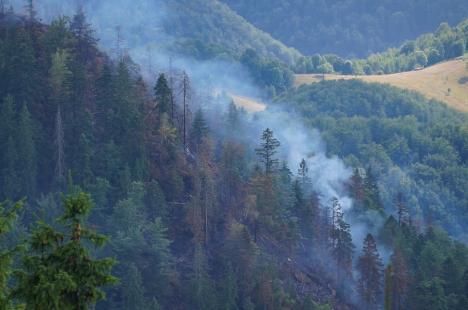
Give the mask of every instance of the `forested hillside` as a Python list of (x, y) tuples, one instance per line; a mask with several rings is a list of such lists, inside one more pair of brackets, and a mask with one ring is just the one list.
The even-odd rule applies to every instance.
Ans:
[(281, 42), (274, 39), (268, 34), (256, 28), (225, 5), (217, 0), (179, 0), (167, 2), (168, 16), (164, 26), (166, 32), (176, 38), (176, 50), (186, 55), (203, 59), (207, 59), (219, 57), (232, 58), (239, 58), (246, 49), (252, 48), (262, 57), (280, 60), (290, 65), (294, 63), (301, 54), (297, 51), (286, 46)]
[(380, 52), (392, 46), (399, 46), (403, 41), (412, 39), (424, 33), (433, 31), (441, 22), (448, 22), (452, 27), (468, 16), (468, 8), (465, 0), (428, 0), (424, 1), (414, 0), (379, 0), (375, 1), (363, 0), (286, 0), (258, 0), (254, 1), (244, 0), (221, 0), (253, 24), (288, 45), (296, 48), (305, 55), (333, 53), (345, 58), (356, 57), (363, 58), (372, 53)]
[[(40, 22), (33, 1), (26, 1), (24, 17), (0, 8), (0, 178), (0, 310), (118, 309), (259, 309), (335, 310), (366, 309), (464, 310), (468, 301), (468, 256), (467, 239), (468, 137), (467, 116), (449, 109), (439, 103), (391, 87), (351, 81), (326, 81), (292, 90), (291, 72), (276, 60), (264, 56), (260, 46), (232, 47), (235, 57), (270, 95), (283, 94), (265, 110), (252, 115), (236, 107), (220, 84), (229, 82), (222, 77), (215, 86), (196, 70), (218, 73), (226, 69), (227, 61), (214, 71), (192, 60), (172, 64), (162, 43), (159, 67), (150, 71), (148, 62), (134, 63), (119, 36), (110, 54), (103, 52), (83, 10), (78, 9), (72, 17), (60, 16), (47, 24)], [(216, 17), (196, 21), (197, 17), (168, 29), (181, 37), (200, 32), (205, 36), (202, 44), (228, 37)], [(227, 8), (216, 1), (179, 1), (168, 4), (181, 16), (203, 16)], [(128, 21), (138, 38), (127, 39), (127, 48), (142, 49), (141, 43), (152, 36), (142, 30), (146, 6), (138, 6), (138, 23)], [(85, 2), (94, 20), (104, 5), (118, 2)], [(242, 90), (250, 81), (246, 80), (231, 82)], [(144, 79), (141, 71), (152, 72), (157, 78)], [(199, 59), (198, 48), (184, 51)], [(122, 0), (120, 10), (133, 4)], [(179, 15), (166, 15), (165, 23)], [(110, 9), (108, 19), (117, 20)], [(211, 26), (204, 33), (203, 22)]]
[(452, 110), (435, 101), (429, 101), (417, 94), (378, 84), (370, 84), (355, 80), (348, 81), (326, 81), (307, 86), (300, 86), (277, 100), (287, 103), (286, 108), (296, 111), (313, 128), (317, 128), (321, 131), (331, 153), (338, 154), (346, 160), (352, 167), (370, 169), (378, 181), (383, 205), (390, 211), (394, 208), (394, 200), (399, 192), (403, 193), (415, 225), (437, 224), (441, 225), (453, 234), (465, 239), (467, 235), (466, 224), (468, 220), (467, 197), (468, 164), (467, 159), (468, 120), (466, 115)]

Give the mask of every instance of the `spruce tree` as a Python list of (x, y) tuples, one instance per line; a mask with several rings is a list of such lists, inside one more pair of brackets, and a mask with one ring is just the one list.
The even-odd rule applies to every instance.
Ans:
[(382, 271), (383, 265), (377, 249), (376, 243), (372, 235), (368, 234), (364, 241), (363, 248), (363, 252), (358, 261), (357, 268), (360, 273), (360, 277), (358, 281), (358, 287), (357, 289), (361, 297), (365, 307), (365, 309), (374, 309), (378, 303), (382, 292)]
[(306, 188), (306, 187), (310, 181), (308, 174), (309, 170), (307, 163), (304, 158), (302, 160), (300, 163), (298, 171), (298, 176), (300, 180), (302, 187), (305, 192)]
[(274, 158), (277, 152), (277, 148), (280, 146), (280, 142), (273, 136), (273, 132), (268, 128), (264, 130), (261, 138), (262, 142), (260, 148), (256, 148), (256, 152), (264, 166), (264, 170), (266, 175), (270, 175), (276, 170), (279, 163), (278, 159)]
[(157, 106), (157, 109), (160, 115), (164, 114), (165, 113), (169, 115), (171, 112), (171, 100), (172, 92), (169, 86), (164, 74), (160, 74), (157, 80), (157, 82), (154, 88), (155, 98)]
[(86, 245), (93, 245), (99, 247), (103, 246), (107, 238), (85, 227), (85, 219), (89, 214), (93, 206), (90, 196), (82, 192), (64, 197), (63, 204), (65, 209), (63, 214), (59, 219), (64, 225), (65, 231), (61, 232), (43, 222), (39, 222), (28, 240), (29, 251), (23, 259), (23, 269), (16, 274), (18, 282), (14, 290), (14, 296), (25, 301), (27, 309), (69, 309), (84, 310), (105, 297), (101, 287), (116, 283), (117, 279), (110, 274), (112, 266), (116, 263), (112, 258), (94, 259)]
[(195, 116), (190, 134), (190, 139), (192, 146), (193, 149), (197, 152), (201, 149), (201, 145), (203, 141), (203, 139), (207, 137), (209, 130), (208, 126), (204, 118), (203, 112), (200, 108), (196, 113)]
[[(13, 257), (18, 248), (2, 248), (0, 250), (0, 309), (5, 310), (12, 310), (17, 308), (13, 306), (10, 294), (10, 277), (12, 273), (12, 268)], [(22, 203), (15, 203), (11, 208), (7, 208), (6, 204), (0, 203), (0, 244), (4, 244), (6, 235), (10, 232), (17, 217), (17, 213), (22, 207)]]
[(19, 167), (19, 177), (21, 192), (28, 196), (30, 199), (34, 197), (36, 190), (37, 157), (34, 135), (34, 129), (30, 113), (25, 103), (20, 112), (18, 124), (18, 156), (20, 164)]

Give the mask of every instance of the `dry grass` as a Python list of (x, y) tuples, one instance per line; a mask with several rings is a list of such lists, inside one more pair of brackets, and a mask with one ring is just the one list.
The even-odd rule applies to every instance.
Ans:
[(239, 108), (244, 108), (247, 112), (252, 113), (260, 112), (265, 110), (267, 106), (263, 103), (252, 98), (247, 97), (243, 96), (233, 95), (235, 94), (229, 94), (229, 95), (233, 100), (234, 104)]
[[(352, 79), (356, 78), (368, 82), (374, 82), (387, 84), (406, 89), (417, 91), (429, 98), (439, 100), (445, 102), (450, 106), (461, 111), (468, 112), (468, 61), (466, 57), (464, 59), (460, 58), (434, 65), (418, 71), (414, 71), (384, 75), (356, 76), (350, 76), (330, 74), (325, 74), (325, 80), (331, 80)], [(296, 74), (295, 85), (308, 84), (314, 83), (322, 80), (322, 74)]]

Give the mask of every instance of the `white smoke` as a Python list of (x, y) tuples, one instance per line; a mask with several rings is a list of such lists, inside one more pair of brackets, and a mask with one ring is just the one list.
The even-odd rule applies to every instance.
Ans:
[[(172, 62), (172, 66), (185, 70), (191, 78), (195, 93), (212, 95), (215, 91), (247, 96), (262, 97), (262, 92), (255, 85), (244, 68), (236, 63), (222, 60), (200, 62), (184, 57), (178, 57), (170, 53), (167, 48), (175, 39), (165, 33), (163, 24), (168, 15), (166, 1), (156, 0), (95, 0), (39, 0), (35, 2), (39, 18), (48, 23), (59, 15), (72, 16), (79, 5), (83, 7), (89, 22), (95, 30), (101, 47), (111, 55), (115, 52), (117, 32), (116, 27), (121, 26), (122, 48), (127, 49), (131, 57), (140, 67), (143, 75), (151, 85), (157, 73), (167, 71), (169, 66), (169, 58)], [(301, 160), (305, 159), (309, 168), (309, 175), (313, 183), (314, 191), (318, 193), (321, 206), (329, 205), (332, 198), (338, 198), (345, 213), (351, 209), (353, 204), (352, 199), (347, 195), (345, 186), (352, 172), (337, 156), (327, 156), (326, 147), (317, 130), (311, 130), (302, 124), (299, 116), (270, 108), (256, 116), (255, 129), (243, 138), (251, 145), (257, 145), (263, 128), (270, 128), (281, 143), (282, 159), (286, 161), (292, 172), (296, 172)], [(367, 226), (357, 223), (351, 226), (354, 243), (359, 248), (369, 229)], [(24, 12), (24, 0), (10, 0), (16, 12)]]

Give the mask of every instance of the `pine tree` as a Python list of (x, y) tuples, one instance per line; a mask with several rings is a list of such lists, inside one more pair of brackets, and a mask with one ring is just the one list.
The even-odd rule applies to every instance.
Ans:
[(90, 24), (87, 23), (86, 16), (81, 4), (73, 17), (70, 26), (70, 30), (76, 40), (76, 48), (79, 60), (83, 63), (92, 56), (92, 52), (97, 42), (93, 35), (94, 32)]
[(52, 57), (52, 64), (49, 73), (49, 78), (53, 93), (53, 97), (56, 108), (55, 133), (55, 143), (56, 148), (55, 152), (56, 166), (56, 182), (59, 186), (63, 186), (65, 179), (65, 139), (64, 132), (63, 111), (69, 89), (69, 80), (71, 73), (67, 67), (67, 63), (69, 56), (68, 52), (64, 50), (58, 50)]
[(2, 151), (0, 154), (0, 199), (15, 199), (14, 194), (18, 189), (18, 183), (16, 171), (16, 163), (17, 155), (15, 141), (16, 131), (14, 101), (13, 96), (6, 96), (3, 101), (0, 111), (0, 147)]
[(122, 309), (146, 310), (147, 308), (145, 302), (145, 291), (140, 272), (134, 263), (130, 263), (128, 267), (127, 265), (123, 273), (126, 277), (122, 281)]
[(310, 180), (308, 176), (309, 169), (308, 168), (307, 163), (304, 158), (302, 160), (299, 166), (298, 172), (298, 176), (300, 180), (303, 190), (305, 190), (307, 185), (308, 184)]
[(89, 195), (81, 192), (64, 198), (63, 202), (65, 209), (64, 213), (59, 219), (65, 226), (65, 232), (61, 232), (43, 222), (39, 222), (28, 240), (30, 251), (23, 259), (23, 270), (17, 273), (18, 283), (14, 290), (14, 296), (25, 301), (27, 309), (71, 309), (82, 310), (86, 309), (97, 301), (106, 297), (101, 287), (105, 285), (113, 284), (117, 281), (110, 273), (112, 267), (116, 262), (112, 259), (107, 258), (101, 259), (94, 259), (86, 245), (90, 244), (101, 247), (106, 243), (106, 237), (96, 233), (84, 226), (84, 220), (89, 214), (93, 206)]
[(16, 199), (19, 192), (19, 183), (20, 181), (17, 174), (17, 158), (18, 154), (16, 148), (16, 144), (13, 137), (11, 135), (7, 141), (6, 148), (4, 152), (4, 167), (2, 172), (3, 182), (3, 191), (5, 198), (10, 199)]
[(409, 225), (409, 221), (410, 219), (407, 207), (406, 206), (403, 194), (399, 191), (395, 200), (397, 210), (398, 218), (398, 222), (399, 226), (408, 225)]
[(224, 276), (223, 287), (222, 308), (228, 310), (236, 310), (240, 308), (237, 305), (238, 294), (237, 279), (231, 264), (228, 264), (225, 277)]
[(380, 193), (377, 182), (370, 168), (366, 173), (366, 176), (364, 180), (364, 205), (367, 210), (373, 210), (382, 211), (383, 209), (381, 204)]
[[(13, 257), (18, 248), (8, 249), (4, 249), (3, 246), (0, 250), (0, 309), (9, 310), (17, 309), (13, 305), (10, 294), (10, 277), (12, 272), (11, 265), (13, 261)], [(7, 208), (4, 204), (0, 203), (0, 244), (4, 244), (5, 236), (10, 232), (17, 217), (17, 213), (22, 207), (22, 203), (15, 203), (11, 208)]]
[(392, 279), (393, 275), (392, 266), (390, 263), (385, 270), (385, 277), (384, 298), (384, 309), (387, 310), (393, 310), (393, 286)]
[(392, 270), (392, 292), (393, 300), (392, 304), (394, 310), (400, 310), (405, 309), (405, 303), (410, 284), (410, 277), (408, 267), (402, 252), (401, 250), (397, 248), (391, 258)]
[(31, 23), (35, 21), (36, 19), (37, 12), (36, 12), (34, 4), (34, 0), (26, 0), (26, 3), (25, 8), (27, 13), (28, 19), (29, 22)]
[(169, 115), (171, 112), (171, 102), (172, 92), (169, 86), (166, 78), (164, 74), (160, 74), (157, 80), (156, 84), (154, 88), (155, 98), (157, 106), (157, 109), (160, 115), (164, 114), (165, 113)]
[(332, 209), (331, 230), (330, 234), (331, 238), (332, 253), (336, 261), (336, 265), (337, 283), (343, 283), (343, 273), (348, 278), (352, 278), (352, 259), (354, 248), (352, 241), (350, 225), (344, 221), (342, 208), (338, 200), (335, 197), (332, 201)]
[(275, 158), (275, 154), (277, 153), (277, 149), (280, 145), (280, 142), (273, 136), (273, 132), (268, 128), (263, 131), (261, 139), (262, 139), (261, 147), (256, 149), (256, 154), (260, 157), (260, 161), (264, 164), (265, 172), (266, 175), (270, 175), (276, 170), (279, 163), (278, 159)]
[(191, 306), (195, 309), (202, 310), (216, 309), (215, 294), (213, 288), (213, 284), (210, 276), (208, 272), (208, 264), (204, 250), (200, 244), (195, 245), (195, 251), (193, 261), (190, 290), (191, 289), (190, 296), (191, 294), (193, 302)]
[(21, 192), (25, 194), (30, 198), (35, 197), (36, 187), (37, 160), (36, 155), (36, 148), (34, 138), (34, 130), (30, 114), (26, 105), (24, 104), (20, 112), (18, 128), (18, 157), (21, 164), (19, 167), (19, 175)]
[(364, 241), (363, 248), (363, 252), (358, 261), (357, 268), (360, 273), (360, 277), (358, 281), (358, 290), (366, 309), (374, 309), (378, 303), (382, 290), (382, 271), (383, 265), (377, 249), (376, 243), (372, 235), (368, 234)]
[(195, 152), (198, 152), (200, 149), (203, 141), (207, 136), (209, 132), (209, 129), (203, 115), (203, 111), (200, 109), (196, 112), (195, 116), (190, 134), (190, 138), (192, 146)]

